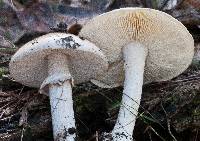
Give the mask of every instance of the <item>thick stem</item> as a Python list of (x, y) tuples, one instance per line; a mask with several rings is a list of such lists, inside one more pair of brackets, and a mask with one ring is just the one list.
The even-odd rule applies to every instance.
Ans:
[[(60, 83), (53, 83), (53, 82), (49, 84), (49, 94), (51, 107), (52, 121), (53, 128), (54, 138), (55, 141), (75, 141), (76, 133), (75, 121), (73, 107), (71, 80), (60, 80)], [(48, 70), (49, 76), (55, 76), (63, 73), (71, 75), (70, 74), (68, 67), (68, 65), (67, 56), (66, 56), (62, 54), (53, 54), (48, 56)], [(55, 80), (57, 81), (54, 82), (58, 82), (59, 80)]]
[(142, 45), (137, 43), (132, 43), (124, 47), (123, 51), (123, 55), (125, 63), (124, 62), (125, 76), (124, 87), (122, 100), (121, 104), (117, 121), (112, 132), (112, 136), (114, 141), (132, 141), (132, 135), (135, 124), (137, 113), (138, 115), (138, 110), (140, 103), (141, 96), (142, 92), (143, 78), (144, 69), (147, 52), (146, 48)]

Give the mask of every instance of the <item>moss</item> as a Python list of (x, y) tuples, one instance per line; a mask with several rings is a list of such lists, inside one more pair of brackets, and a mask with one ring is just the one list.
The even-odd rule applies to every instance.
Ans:
[(195, 70), (199, 70), (200, 68), (200, 61), (195, 59), (194, 58), (191, 65), (191, 69)]
[[(192, 111), (192, 116), (196, 116), (200, 117), (200, 105), (199, 107), (200, 103), (200, 95), (197, 95), (192, 102), (191, 106), (192, 104), (192, 108), (190, 109), (194, 109)], [(200, 118), (199, 117), (199, 119), (200, 119)]]
[(198, 98), (194, 100), (193, 103), (193, 104), (198, 105), (200, 105), (200, 98), (199, 100)]
[(196, 109), (192, 111), (192, 115), (195, 116), (200, 116), (200, 109)]
[(13, 39), (12, 38), (12, 37), (9, 31), (7, 31), (4, 33), (4, 37), (9, 40)]
[(9, 54), (14, 54), (16, 52), (17, 48), (0, 48), (0, 52), (2, 53)]
[(174, 105), (174, 104), (178, 103), (179, 99), (180, 101), (179, 97), (175, 96), (177, 95), (173, 95), (171, 96), (166, 99), (166, 103), (169, 103)]
[(8, 73), (8, 68), (2, 67), (0, 67), (0, 78), (1, 80), (2, 76)]
[(159, 8), (158, 7), (158, 0), (152, 0), (152, 7), (155, 9)]

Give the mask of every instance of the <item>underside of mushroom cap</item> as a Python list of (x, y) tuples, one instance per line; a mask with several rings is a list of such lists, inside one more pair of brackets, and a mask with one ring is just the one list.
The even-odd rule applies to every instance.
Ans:
[(106, 72), (106, 73), (99, 75), (97, 79), (92, 79), (91, 82), (96, 85), (102, 88), (110, 88), (117, 87), (123, 85), (124, 77), (124, 69), (123, 71), (124, 62), (122, 59), (121, 61), (110, 64), (107, 71)]
[(11, 59), (9, 66), (10, 71), (11, 75), (16, 81), (28, 86), (35, 87), (39, 87), (48, 75), (48, 63), (47, 56), (56, 53), (66, 54), (69, 60), (69, 64), (68, 64), (70, 72), (75, 84), (87, 81), (96, 77), (107, 70), (108, 66), (107, 60), (105, 56), (98, 47), (86, 40), (83, 40), (75, 36), (70, 34), (60, 33), (51, 33), (42, 36), (31, 41), (27, 43), (18, 50)]
[[(144, 73), (145, 82), (159, 81), (166, 80), (170, 79), (178, 75), (184, 71), (188, 67), (192, 60), (194, 52), (194, 42), (192, 37), (184, 25), (177, 20), (171, 16), (165, 13), (160, 11), (147, 8), (123, 8), (121, 9), (115, 10), (103, 14), (94, 18), (85, 25), (82, 29), (79, 35), (80, 36), (92, 42), (100, 48), (104, 52), (108, 59), (111, 64), (117, 61), (118, 62), (123, 59), (122, 56), (122, 48), (132, 42), (137, 42), (145, 46), (148, 50), (148, 54), (146, 59), (145, 74)], [(103, 78), (105, 83), (107, 78), (108, 79), (113, 77), (111, 72), (108, 73), (112, 75), (109, 77), (99, 76), (99, 79), (102, 83), (101, 78)], [(117, 67), (116, 69), (121, 70), (119, 74), (123, 74), (123, 68)], [(122, 66), (124, 65), (117, 65)]]

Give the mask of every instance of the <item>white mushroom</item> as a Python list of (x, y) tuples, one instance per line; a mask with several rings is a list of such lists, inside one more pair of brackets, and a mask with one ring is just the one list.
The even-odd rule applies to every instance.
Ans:
[(192, 36), (182, 24), (171, 16), (163, 12), (146, 8), (122, 8), (122, 9), (110, 11), (94, 18), (85, 25), (80, 32), (80, 36), (92, 42), (100, 48), (101, 48), (107, 57), (110, 64), (107, 74), (102, 74), (95, 80), (92, 81), (101, 87), (113, 87), (121, 85), (124, 83), (124, 87), (122, 101), (117, 121), (112, 132), (113, 141), (128, 141), (132, 140), (132, 133), (134, 128), (140, 102), (142, 92), (143, 78), (145, 82), (168, 80), (180, 74), (188, 67), (192, 60), (194, 52), (194, 42)]
[(102, 53), (95, 45), (87, 41), (70, 34), (60, 33), (51, 33), (35, 39), (29, 42), (23, 46), (15, 53), (10, 62), (9, 67), (11, 75), (16, 81), (28, 86), (35, 87), (40, 87), (40, 91), (44, 93), (49, 93), (51, 108), (53, 129), (54, 135), (54, 140), (63, 141), (74, 141), (76, 137), (76, 131), (74, 115), (72, 95), (72, 90), (73, 82), (77, 84), (83, 82), (88, 81), (93, 78), (97, 77), (98, 74), (105, 72), (108, 66), (106, 57)]

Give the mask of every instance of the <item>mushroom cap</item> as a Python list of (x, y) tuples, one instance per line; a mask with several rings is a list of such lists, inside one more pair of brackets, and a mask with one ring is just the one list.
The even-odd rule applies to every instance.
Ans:
[[(122, 48), (132, 42), (137, 42), (145, 46), (148, 50), (148, 54), (146, 60), (145, 67), (144, 82), (161, 81), (170, 79), (178, 75), (184, 71), (188, 67), (192, 60), (194, 52), (194, 41), (191, 35), (183, 24), (171, 16), (163, 12), (157, 10), (146, 8), (123, 8), (111, 11), (98, 16), (94, 18), (85, 25), (80, 32), (79, 36), (84, 38), (92, 42), (100, 48), (108, 58), (109, 64), (112, 64), (116, 62), (121, 62), (122, 65), (114, 65), (111, 67), (117, 67), (109, 70), (107, 75), (100, 75), (97, 80), (101, 83), (103, 82), (108, 85), (109, 85), (111, 79), (120, 75), (123, 74), (123, 58)], [(120, 79), (113, 79), (111, 86), (119, 85), (123, 84), (123, 77), (117, 77)], [(119, 73), (113, 76), (112, 70), (118, 70)]]
[(122, 59), (120, 62), (116, 62), (109, 65), (108, 70), (107, 69), (106, 73), (100, 75), (95, 79), (91, 79), (91, 82), (96, 85), (102, 88), (110, 88), (117, 87), (121, 85), (123, 85), (124, 77), (124, 72), (123, 70), (124, 62)]
[(48, 63), (47, 56), (54, 53), (59, 53), (68, 55), (69, 62), (68, 66), (71, 74), (74, 80), (75, 84), (87, 81), (91, 79), (96, 77), (107, 70), (108, 66), (107, 60), (105, 56), (98, 47), (86, 40), (83, 40), (74, 35), (70, 34), (62, 33), (49, 33), (33, 40), (27, 43), (20, 48), (14, 55), (11, 59), (9, 66), (10, 74), (16, 81), (28, 86), (39, 88), (42, 83), (48, 75)]

